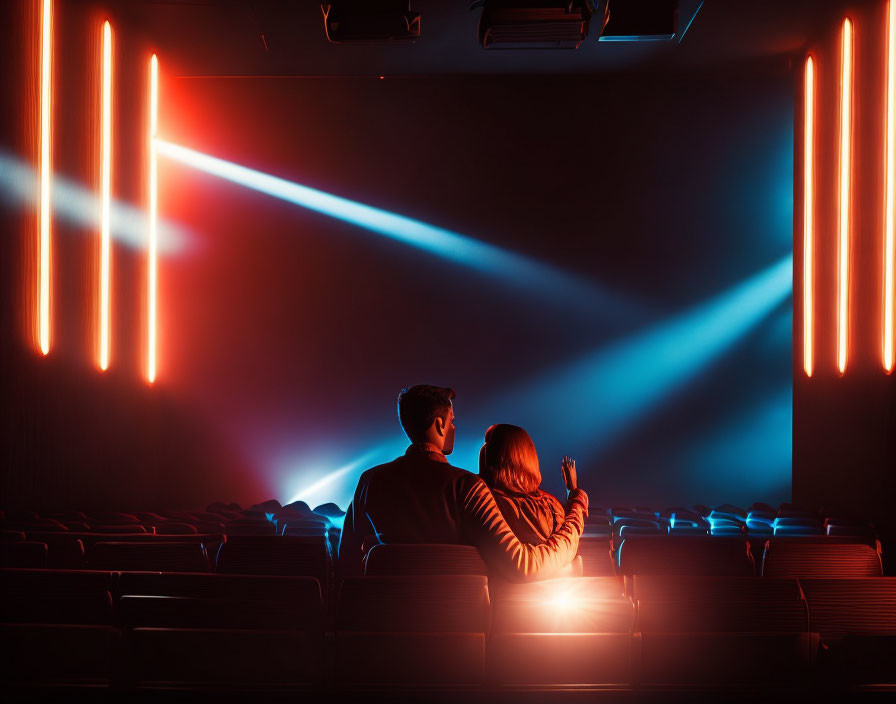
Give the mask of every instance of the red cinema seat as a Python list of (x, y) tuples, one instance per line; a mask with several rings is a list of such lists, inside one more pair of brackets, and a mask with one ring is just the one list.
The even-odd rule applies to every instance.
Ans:
[(445, 688), (472, 687), (483, 682), (485, 655), (485, 635), (489, 626), (489, 601), (486, 577), (473, 575), (433, 575), (429, 576), (366, 576), (344, 580), (339, 594), (336, 622), (336, 679), (347, 687), (436, 686)]
[(120, 571), (140, 571), (199, 572), (208, 571), (208, 561), (203, 543), (171, 542), (156, 539), (150, 542), (97, 542), (89, 548), (86, 560), (89, 569)]
[(48, 549), (45, 543), (30, 541), (22, 542), (8, 542), (0, 543), (0, 567), (7, 568), (30, 568), (37, 569), (46, 568), (48, 563)]
[(195, 526), (190, 524), (173, 521), (165, 521), (154, 524), (155, 532), (158, 535), (183, 535), (196, 534), (199, 532)]
[(488, 570), (477, 548), (472, 546), (441, 544), (392, 544), (375, 545), (368, 551), (364, 561), (364, 575), (428, 575), (453, 574), (488, 575)]
[(589, 577), (616, 576), (616, 570), (612, 554), (610, 541), (608, 537), (583, 535), (580, 539), (578, 549), (578, 554), (582, 559), (584, 576)]
[(761, 572), (763, 576), (806, 578), (841, 577), (857, 578), (881, 576), (883, 574), (880, 556), (875, 549), (865, 544), (829, 543), (825, 540), (815, 541), (795, 540), (770, 540), (766, 542), (763, 556)]
[(848, 685), (883, 685), (892, 689), (896, 684), (896, 577), (799, 579), (808, 603), (811, 630), (819, 632), (823, 646), (819, 656), (819, 671), (827, 681)]
[(640, 633), (640, 684), (648, 688), (721, 686), (728, 687), (752, 687), (800, 683), (806, 675), (817, 645), (817, 637), (809, 633), (807, 609), (796, 580), (754, 578), (635, 575), (633, 585), (637, 608), (637, 628)]
[(308, 538), (288, 536), (228, 536), (227, 540), (219, 548), (216, 561), (216, 572), (227, 574), (247, 574), (314, 577), (324, 583), (328, 576), (329, 568), (329, 549), (325, 538)]
[(317, 599), (320, 600), (320, 586), (316, 579), (308, 577), (293, 577), (196, 573), (127, 572), (120, 575), (117, 582), (117, 592), (121, 595), (141, 595), (174, 596), (214, 599), (267, 599), (276, 601), (306, 600), (309, 590), (316, 589)]
[(313, 687), (322, 680), (324, 647), (322, 634), (304, 630), (193, 629), (181, 628), (136, 628), (127, 632), (131, 655), (129, 678), (138, 690), (169, 690), (218, 692), (304, 690)]
[(620, 573), (627, 577), (637, 574), (721, 576), (754, 576), (755, 568), (749, 544), (745, 539), (705, 536), (670, 536), (666, 537), (637, 536), (624, 539), (618, 551), (618, 561)]
[(121, 652), (121, 639), (119, 630), (108, 626), (25, 624), (1, 624), (0, 639), (4, 645), (4, 654), (0, 661), (0, 677), (7, 692), (19, 687), (29, 688), (44, 687), (54, 690), (59, 687), (84, 687), (94, 691), (98, 688), (109, 688), (116, 678), (118, 659)]
[(490, 682), (500, 686), (630, 686), (633, 680), (633, 637), (634, 608), (632, 602), (623, 596), (620, 581), (615, 577), (585, 577), (549, 580), (527, 584), (501, 584), (490, 590), (493, 595), (492, 633), (488, 646), (487, 676)]
[(16, 569), (0, 570), (0, 622), (13, 623), (78, 624), (113, 625), (116, 621), (111, 599), (112, 575), (106, 572)]

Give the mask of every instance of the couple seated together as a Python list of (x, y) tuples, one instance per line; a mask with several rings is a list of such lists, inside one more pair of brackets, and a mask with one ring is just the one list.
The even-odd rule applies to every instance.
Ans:
[(529, 581), (568, 574), (568, 567), (575, 558), (588, 507), (588, 495), (577, 487), (575, 462), (565, 457), (561, 468), (568, 495), (565, 508), (556, 498), (539, 489), (541, 478), (534, 444), (524, 429), (509, 425), (494, 425), (487, 430), (480, 454), (480, 475), (450, 465), (446, 456), (453, 451), (455, 431), (452, 389), (419, 384), (401, 392), (397, 403), (400, 422), (411, 443), (404, 455), (388, 463), (368, 469), (361, 476), (346, 515), (339, 546), (338, 563), (341, 576), (361, 575), (365, 551), (377, 543), (429, 543), (474, 545), (479, 550), (491, 574), (512, 581)]

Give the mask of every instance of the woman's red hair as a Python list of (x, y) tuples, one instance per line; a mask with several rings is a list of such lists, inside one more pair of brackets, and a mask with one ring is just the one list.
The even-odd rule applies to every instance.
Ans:
[(541, 477), (538, 459), (534, 443), (529, 435), (522, 427), (506, 424), (497, 424), (489, 427), (485, 434), (485, 442), (480, 452), (480, 475), (489, 487), (499, 489), (516, 494), (528, 494), (537, 490), (541, 483)]

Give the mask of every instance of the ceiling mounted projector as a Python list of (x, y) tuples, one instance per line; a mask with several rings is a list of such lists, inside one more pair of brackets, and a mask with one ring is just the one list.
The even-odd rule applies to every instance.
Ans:
[(587, 36), (590, 21), (598, 4), (601, 16), (607, 1), (579, 0), (478, 0), (471, 4), (471, 9), (483, 7), (479, 23), (479, 40), (482, 47), (488, 49), (543, 49), (547, 48), (576, 49)]
[(421, 14), (411, 11), (410, 0), (340, 0), (342, 1), (321, 4), (326, 36), (330, 43), (413, 43), (421, 34)]
[[(609, 20), (599, 38), (600, 41), (668, 41), (676, 38), (679, 26), (679, 0), (609, 0)], [(699, 9), (700, 4), (692, 10), (691, 19)]]

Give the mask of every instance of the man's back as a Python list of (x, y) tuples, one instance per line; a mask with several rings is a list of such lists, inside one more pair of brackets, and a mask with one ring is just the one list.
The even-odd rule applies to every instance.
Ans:
[(360, 478), (343, 530), (344, 539), (340, 547), (340, 563), (354, 573), (346, 561), (356, 561), (360, 564), (361, 554), (349, 545), (350, 533), (369, 544), (377, 542), (430, 543), (467, 543), (470, 539), (463, 534), (463, 525), (460, 514), (464, 498), (478, 479), (476, 475), (450, 465), (443, 454), (412, 445), (406, 454), (393, 461), (367, 470)]

